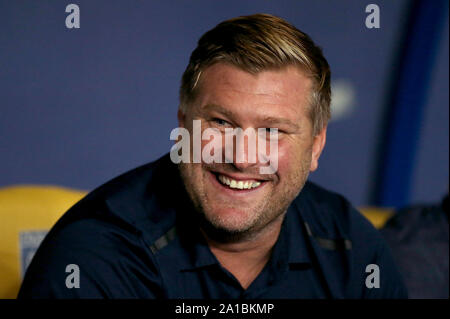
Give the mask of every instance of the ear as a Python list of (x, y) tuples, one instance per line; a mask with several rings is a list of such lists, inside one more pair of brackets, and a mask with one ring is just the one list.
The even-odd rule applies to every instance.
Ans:
[(320, 133), (315, 136), (314, 136), (313, 140), (312, 151), (312, 158), (311, 162), (310, 169), (311, 172), (315, 171), (318, 167), (318, 161), (326, 142), (326, 137), (327, 127), (325, 126), (320, 132)]
[(181, 109), (180, 107), (178, 110), (178, 111), (177, 115), (179, 127), (181, 127), (185, 128), (185, 119), (186, 115), (185, 114)]

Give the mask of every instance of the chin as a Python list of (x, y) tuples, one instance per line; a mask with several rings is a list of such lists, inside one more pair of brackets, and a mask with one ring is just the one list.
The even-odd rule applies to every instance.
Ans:
[(226, 233), (234, 234), (246, 232), (254, 226), (256, 219), (254, 215), (252, 216), (247, 213), (251, 210), (245, 210), (233, 208), (220, 208), (212, 211), (206, 212), (204, 214), (207, 221), (213, 229)]

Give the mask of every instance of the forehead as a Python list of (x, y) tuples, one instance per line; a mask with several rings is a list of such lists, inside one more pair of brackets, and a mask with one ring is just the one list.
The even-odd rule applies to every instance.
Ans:
[(268, 116), (281, 115), (289, 117), (293, 119), (297, 117), (305, 116), (311, 90), (312, 83), (311, 79), (307, 77), (299, 67), (294, 66), (290, 66), (279, 69), (262, 71), (256, 74), (252, 74), (229, 64), (217, 63), (207, 68), (201, 76), (198, 85), (198, 93), (195, 105), (201, 108), (211, 103), (216, 104), (228, 109), (233, 112), (243, 112), (247, 111), (253, 114), (257, 113)]

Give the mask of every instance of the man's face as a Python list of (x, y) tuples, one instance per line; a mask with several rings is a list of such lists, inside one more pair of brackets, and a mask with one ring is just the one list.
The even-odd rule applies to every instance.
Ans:
[[(179, 125), (189, 130), (192, 138), (193, 120), (201, 120), (201, 129), (212, 128), (225, 132), (225, 128), (278, 128), (278, 170), (272, 174), (260, 174), (260, 167), (268, 165), (260, 162), (252, 163), (237, 163), (235, 155), (233, 163), (190, 163), (180, 164), (180, 171), (185, 185), (191, 199), (196, 207), (213, 227), (231, 234), (240, 234), (257, 232), (284, 213), (289, 205), (298, 194), (303, 186), (309, 173), (317, 168), (317, 162), (325, 143), (326, 128), (314, 137), (312, 133), (312, 124), (308, 114), (308, 98), (311, 92), (312, 83), (299, 68), (291, 66), (278, 70), (265, 71), (253, 75), (228, 64), (218, 63), (209, 67), (204, 71), (198, 84), (198, 94), (192, 105), (188, 106), (186, 114), (179, 112)], [(232, 183), (233, 179), (237, 185), (240, 181), (257, 187), (247, 189), (233, 188), (223, 182)], [(202, 141), (202, 148), (210, 141)], [(247, 160), (247, 152), (243, 156)]]

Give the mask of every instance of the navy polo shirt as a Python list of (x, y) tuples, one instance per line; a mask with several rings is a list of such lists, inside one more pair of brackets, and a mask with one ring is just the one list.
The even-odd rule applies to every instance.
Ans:
[[(235, 277), (220, 264), (209, 248), (199, 229), (197, 217), (180, 178), (177, 167), (167, 155), (157, 161), (137, 168), (118, 177), (94, 190), (62, 216), (46, 237), (36, 253), (27, 271), (18, 298), (231, 298), (236, 299), (309, 298), (407, 298), (406, 289), (384, 241), (376, 229), (341, 196), (308, 182), (290, 206), (285, 216), (280, 233), (267, 264), (247, 289), (243, 289)], [(366, 271), (368, 265), (376, 265), (379, 270), (377, 274)]]

